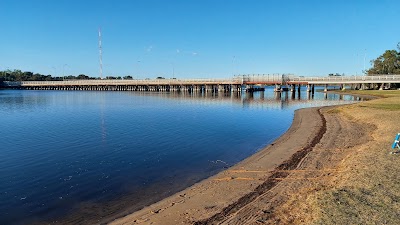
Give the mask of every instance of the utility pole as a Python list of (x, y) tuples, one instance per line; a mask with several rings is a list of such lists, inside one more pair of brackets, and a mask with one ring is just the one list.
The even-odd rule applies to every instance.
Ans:
[(103, 79), (103, 70), (102, 65), (103, 67), (102, 60), (102, 42), (101, 33), (101, 29), (99, 26), (99, 33), (98, 31), (99, 41), (99, 56), (100, 72), (100, 79)]

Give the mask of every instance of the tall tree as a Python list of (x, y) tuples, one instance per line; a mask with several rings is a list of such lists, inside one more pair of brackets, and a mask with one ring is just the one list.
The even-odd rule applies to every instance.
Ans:
[(393, 50), (387, 50), (381, 55), (376, 59), (372, 60), (373, 67), (368, 70), (367, 69), (367, 74), (370, 75), (391, 74), (400, 74), (400, 42), (397, 46), (397, 47), (399, 51)]

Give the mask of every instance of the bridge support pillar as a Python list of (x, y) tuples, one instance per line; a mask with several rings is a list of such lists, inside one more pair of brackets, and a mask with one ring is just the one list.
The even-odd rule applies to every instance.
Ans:
[(310, 92), (311, 90), (311, 85), (309, 84), (307, 84), (307, 92)]
[(211, 90), (215, 93), (219, 92), (218, 91), (218, 85), (212, 85), (212, 89), (214, 90)]
[(277, 84), (275, 84), (275, 88), (274, 91), (277, 92), (281, 92), (281, 85)]
[(231, 92), (236, 92), (238, 90), (236, 90), (234, 85), (230, 85), (230, 88)]
[(241, 92), (241, 85), (231, 85), (231, 91), (234, 92)]
[(296, 86), (297, 85), (293, 84), (292, 83), (290, 91), (293, 92), (295, 92)]
[(379, 90), (383, 90), (384, 88), (384, 83), (382, 83), (379, 89)]
[(253, 85), (246, 85), (246, 89), (245, 87), (246, 91), (247, 92), (254, 90), (253, 89)]
[(324, 92), (327, 92), (328, 90), (328, 85), (326, 84), (325, 83)]

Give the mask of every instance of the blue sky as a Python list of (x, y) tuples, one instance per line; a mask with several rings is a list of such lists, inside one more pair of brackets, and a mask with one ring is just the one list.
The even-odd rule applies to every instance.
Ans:
[(61, 76), (69, 74), (77, 75), (81, 73), (91, 76), (99, 76), (98, 29), (102, 30), (104, 76), (119, 76), (132, 75), (136, 78), (153, 78), (158, 76), (186, 78), (230, 77), (234, 74), (289, 73), (307, 76), (325, 76), (329, 73), (361, 74), (366, 56), (366, 68), (370, 66), (369, 61), (383, 53), (387, 49), (394, 49), (400, 40), (399, 17), (400, 1), (396, 0), (308, 0), (269, 0), (230, 1), (226, 0), (111, 0), (105, 1), (79, 0), (0, 0), (0, 70), (8, 69), (17, 69)]

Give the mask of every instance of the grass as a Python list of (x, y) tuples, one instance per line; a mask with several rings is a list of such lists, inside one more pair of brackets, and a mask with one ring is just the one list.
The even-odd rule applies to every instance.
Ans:
[(373, 104), (375, 105), (371, 105), (370, 107), (378, 109), (389, 110), (400, 110), (400, 104)]
[(346, 90), (341, 92), (348, 94), (366, 95), (379, 97), (384, 99), (382, 99), (369, 101), (358, 104), (359, 107), (366, 107), (384, 110), (400, 110), (400, 90), (381, 90), (383, 91), (377, 90)]
[[(378, 96), (381, 98), (355, 104), (343, 106), (331, 109), (328, 113), (334, 114), (360, 124), (375, 126), (367, 135), (371, 136), (370, 141), (352, 147), (347, 155), (338, 163), (337, 169), (347, 171), (328, 177), (325, 183), (320, 183), (312, 189), (304, 191), (298, 190), (296, 196), (289, 200), (289, 205), (293, 213), (299, 215), (289, 223), (300, 224), (400, 224), (400, 154), (390, 154), (395, 135), (400, 131), (399, 119), (400, 101), (400, 91), (342, 91), (347, 94), (354, 94)], [(337, 151), (345, 151), (343, 148)]]
[(350, 115), (360, 122), (374, 124), (377, 128), (374, 132), (370, 134), (373, 140), (360, 146), (356, 146), (353, 153), (347, 156), (338, 167), (344, 168), (348, 168), (350, 171), (339, 175), (327, 189), (317, 192), (309, 198), (311, 207), (318, 211), (318, 215), (310, 222), (313, 224), (400, 224), (400, 155), (393, 155), (389, 154), (395, 134), (400, 131), (399, 121), (400, 99), (400, 91), (345, 91), (348, 93), (353, 93), (383, 97), (383, 98), (357, 104), (361, 107), (340, 107), (340, 111), (345, 114)]
[[(400, 224), (400, 181), (399, 183), (400, 156), (392, 155), (388, 154), (389, 150), (377, 142), (371, 146), (366, 148), (362, 152), (350, 156), (342, 165), (353, 168), (350, 172), (339, 177), (340, 181), (324, 191), (321, 191), (310, 197), (310, 204), (319, 214), (311, 224)], [(384, 144), (389, 146), (389, 143)]]
[(342, 91), (339, 91), (347, 94), (364, 95), (368, 95), (373, 96), (386, 98), (391, 97), (400, 97), (400, 90), (346, 90)]

